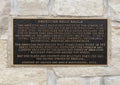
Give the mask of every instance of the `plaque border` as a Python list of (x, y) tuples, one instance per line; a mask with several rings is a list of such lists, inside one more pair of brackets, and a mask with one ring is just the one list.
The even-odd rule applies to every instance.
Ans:
[[(9, 46), (13, 47), (11, 49), (9, 47), (9, 50), (11, 50), (12, 53), (8, 53), (10, 52), (7, 53), (11, 55), (9, 56), (12, 56), (12, 58), (9, 58), (7, 59), (11, 61), (9, 66), (16, 67), (21, 66), (28, 67), (28, 66), (32, 67), (30, 66), (34, 67), (32, 66), (37, 67), (35, 66), (44, 67), (61, 67), (68, 66), (72, 67), (77, 66), (83, 66), (87, 67), (88, 66), (92, 67), (97, 66), (106, 66), (104, 67), (109, 66), (109, 58), (111, 54), (109, 53), (111, 52), (110, 48), (111, 42), (108, 42), (111, 40), (109, 39), (111, 32), (111, 30), (109, 24), (110, 26), (110, 19), (108, 18), (79, 18), (71, 17), (73, 18), (69, 17), (65, 18), (66, 17), (58, 17), (60, 18), (55, 17), (51, 18), (50, 16), (50, 18), (44, 17), (46, 18), (42, 17), (12, 17), (11, 23), (10, 27), (11, 25), (10, 30), (10, 34), (12, 38), (12, 39), (11, 41), (9, 38), (10, 43), (8, 41)], [(107, 20), (107, 63), (105, 64), (14, 64), (14, 56), (13, 56), (14, 52), (13, 50), (14, 46), (14, 36), (13, 31), (14, 33), (14, 27), (13, 29), (14, 25), (14, 22), (13, 24), (14, 20), (15, 19), (54, 19), (52, 20), (58, 19), (62, 19), (60, 20), (65, 19), (69, 19), (67, 20), (72, 19), (77, 19), (75, 20), (79, 19), (88, 20), (86, 19), (91, 20), (96, 20), (94, 19), (105, 20), (103, 19)]]

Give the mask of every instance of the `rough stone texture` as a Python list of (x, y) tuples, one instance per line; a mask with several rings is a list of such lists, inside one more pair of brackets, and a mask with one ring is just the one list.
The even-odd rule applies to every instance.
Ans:
[(120, 76), (115, 76), (113, 77), (108, 77), (104, 78), (105, 82), (105, 85), (120, 85)]
[(57, 85), (85, 85), (86, 82), (84, 78), (61, 78), (57, 80)]
[(0, 4), (1, 2), (0, 7), (0, 39), (7, 39), (7, 35), (8, 25), (8, 16), (10, 12), (10, 8), (11, 4), (10, 6), (10, 0), (0, 0)]
[(7, 41), (3, 40), (0, 40), (0, 68), (8, 67), (7, 66)]
[(67, 15), (70, 16), (99, 16), (103, 15), (104, 11), (104, 9), (103, 0), (55, 0), (55, 5), (53, 11), (53, 15), (58, 15), (62, 16), (66, 15), (67, 17)]
[(0, 10), (0, 14), (1, 14), (5, 6), (5, 1), (4, 0), (0, 0), (1, 1)]
[(0, 69), (0, 85), (46, 85), (47, 83), (47, 73), (46, 69), (32, 68), (9, 68), (5, 69)]
[(101, 77), (97, 77), (85, 78), (77, 77), (74, 77), (70, 78), (60, 78), (57, 80), (57, 84), (55, 85), (103, 85), (102, 80), (102, 78)]
[(104, 75), (105, 69), (102, 67), (65, 67), (67, 68), (63, 67), (58, 67), (54, 68), (54, 70), (57, 76), (62, 77), (70, 77), (75, 76), (73, 77), (78, 76), (99, 76)]
[(54, 68), (54, 70), (57, 76), (62, 77), (68, 77), (83, 76), (89, 76), (87, 77), (94, 76), (101, 76), (116, 75), (120, 75), (120, 67), (118, 66), (109, 66), (107, 67), (70, 67), (64, 68), (66, 67), (60, 67)]
[(7, 36), (8, 32), (8, 15), (4, 15), (2, 16), (1, 14), (0, 19), (0, 39), (7, 39), (8, 35)]
[(57, 77), (52, 70), (48, 70), (48, 85), (56, 85), (56, 83)]
[(116, 19), (120, 21), (120, 0), (110, 0), (110, 11), (111, 17), (112, 19)]
[(120, 49), (120, 47), (118, 43), (120, 43), (120, 33), (119, 35), (120, 31), (120, 28), (119, 27), (115, 27), (117, 28), (114, 28), (114, 32), (115, 31), (112, 37), (112, 49), (113, 55), (114, 57), (112, 58), (119, 58), (120, 54), (119, 55)]
[(120, 75), (120, 45), (117, 43), (120, 43), (120, 26), (117, 24), (120, 24), (119, 22), (113, 21), (111, 23), (112, 28), (111, 26), (111, 50), (112, 54), (110, 58), (110, 66), (106, 68), (106, 73), (114, 75)]
[(17, 8), (16, 6), (17, 9), (16, 10), (18, 15), (47, 15), (48, 13), (48, 4), (49, 0), (17, 0)]
[(1, 5), (0, 6), (0, 15), (8, 15), (10, 12), (10, 8), (11, 4), (10, 6), (10, 0), (0, 0)]
[(90, 78), (90, 82), (89, 85), (103, 85), (102, 79), (103, 80), (101, 77), (92, 77), (94, 78)]

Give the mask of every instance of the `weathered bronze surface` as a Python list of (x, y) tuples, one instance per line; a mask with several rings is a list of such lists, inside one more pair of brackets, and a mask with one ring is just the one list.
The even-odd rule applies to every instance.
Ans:
[(107, 65), (107, 40), (107, 19), (13, 19), (13, 63), (18, 65), (22, 64), (20, 65)]

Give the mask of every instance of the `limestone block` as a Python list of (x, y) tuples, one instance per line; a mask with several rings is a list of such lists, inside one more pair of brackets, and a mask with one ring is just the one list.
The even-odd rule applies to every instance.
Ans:
[[(54, 68), (54, 70), (57, 76), (62, 77), (73, 77), (77, 76), (90, 77), (103, 76), (107, 75), (105, 76), (111, 75), (109, 76), (114, 75), (120, 75), (120, 66), (118, 66), (118, 65), (119, 63), (120, 62), (116, 63), (113, 64), (116, 64), (114, 65), (113, 65), (106, 67), (66, 67), (68, 68), (64, 67), (58, 67)], [(116, 67), (115, 65), (117, 65)]]
[(56, 81), (57, 77), (53, 71), (52, 70), (48, 70), (48, 85), (56, 85)]
[(112, 29), (111, 44), (112, 42), (111, 49), (112, 47), (111, 51), (112, 51), (111, 61), (110, 61), (112, 66), (117, 67), (115, 68), (120, 68), (120, 44), (119, 46), (120, 40), (120, 27), (118, 26), (113, 26)]
[(120, 0), (110, 0), (110, 5), (109, 3), (110, 7), (111, 18), (115, 20), (120, 21)]
[(7, 36), (8, 32), (7, 29), (8, 31), (8, 16), (1, 16), (0, 19), (0, 39), (7, 39), (8, 38), (8, 34)]
[(11, 8), (10, 1), (11, 0), (0, 0), (0, 15), (9, 15), (10, 11), (10, 6)]
[(94, 77), (90, 78), (90, 84), (88, 85), (103, 85), (102, 82), (102, 78), (100, 77)]
[(85, 85), (86, 82), (84, 78), (61, 78), (57, 80), (57, 85)]
[(99, 76), (104, 75), (105, 68), (103, 67), (66, 67), (68, 68), (64, 67), (58, 67), (54, 68), (54, 70), (57, 76), (62, 77), (69, 77), (82, 76)]
[(105, 80), (105, 85), (120, 85), (120, 76), (116, 76), (112, 77), (106, 77)]
[(92, 77), (88, 78), (76, 77), (66, 78), (68, 77), (64, 78), (59, 78), (57, 81), (57, 85), (102, 85), (102, 78), (100, 77)]
[(7, 42), (4, 40), (0, 40), (0, 68), (8, 67), (7, 66)]
[(55, 0), (55, 3), (53, 11), (53, 15), (68, 16), (99, 16), (103, 15), (104, 11), (104, 9), (103, 0)]
[(47, 15), (48, 13), (48, 9), (47, 11), (48, 7), (48, 4), (49, 0), (17, 0), (17, 8), (16, 6), (17, 9), (16, 10), (18, 15)]
[(0, 10), (0, 14), (1, 14), (5, 6), (5, 1), (4, 0), (0, 0), (1, 1)]
[(11, 5), (10, 0), (0, 0), (0, 39), (7, 39), (7, 35), (8, 23), (8, 17), (10, 13), (11, 6), (10, 3)]
[(38, 68), (6, 68), (8, 69), (4, 69), (0, 70), (0, 85), (46, 85), (47, 83), (47, 73), (46, 69)]

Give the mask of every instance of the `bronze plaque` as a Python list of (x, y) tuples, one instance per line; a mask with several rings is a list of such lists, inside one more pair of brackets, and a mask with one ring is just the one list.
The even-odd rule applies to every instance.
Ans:
[(107, 35), (107, 28), (108, 20), (106, 19), (13, 19), (13, 61), (14, 65), (107, 65), (107, 40), (108, 40)]

